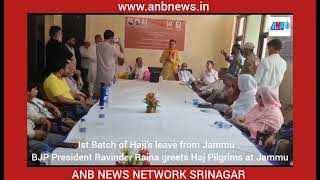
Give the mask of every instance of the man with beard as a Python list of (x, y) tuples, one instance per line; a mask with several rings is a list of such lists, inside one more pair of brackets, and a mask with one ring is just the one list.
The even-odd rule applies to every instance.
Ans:
[(95, 94), (96, 96), (100, 96), (100, 87), (103, 86), (111, 85), (115, 82), (116, 61), (117, 63), (118, 58), (123, 58), (124, 56), (124, 49), (119, 39), (114, 37), (114, 32), (110, 30), (106, 30), (104, 33), (104, 41), (97, 44), (96, 48), (97, 62), (97, 72), (95, 84)]
[(80, 95), (71, 91), (68, 85), (64, 79), (67, 75), (68, 73), (69, 65), (67, 61), (65, 61), (60, 63), (54, 71), (48, 76), (44, 82), (44, 90), (47, 97), (50, 101), (56, 104), (66, 106), (65, 110), (67, 111), (68, 115), (68, 117), (72, 119), (77, 120), (84, 116), (87, 112), (88, 111), (88, 107), (83, 97)]
[(59, 64), (67, 59), (70, 60), (73, 55), (70, 51), (68, 51), (66, 47), (63, 45), (62, 40), (63, 35), (61, 27), (57, 26), (51, 26), (49, 31), (50, 39), (46, 44), (46, 68), (45, 77), (46, 77), (55, 69), (56, 69)]
[(75, 50), (76, 52), (75, 48), (76, 44), (76, 38), (73, 36), (69, 36), (66, 38), (66, 42), (65, 46), (72, 54), (71, 60), (73, 61), (73, 59), (76, 63), (76, 55)]

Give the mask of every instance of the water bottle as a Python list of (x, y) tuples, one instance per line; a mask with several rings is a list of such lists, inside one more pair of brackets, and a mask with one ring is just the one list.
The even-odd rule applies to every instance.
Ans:
[(40, 164), (40, 165), (45, 166), (47, 166), (51, 164), (51, 159), (50, 161), (51, 155), (50, 151), (49, 153), (49, 149), (48, 145), (44, 145), (46, 146), (43, 146), (42, 151), (40, 157), (41, 157)]
[(227, 129), (233, 126), (231, 125), (233, 124), (229, 124), (221, 121), (215, 121), (214, 124), (217, 128), (222, 128)]
[(106, 85), (105, 87), (105, 91), (104, 102), (106, 106), (108, 105), (110, 93), (111, 91), (111, 86)]
[(222, 128), (227, 129), (232, 127), (234, 125), (224, 122), (223, 121)]
[(100, 106), (104, 106), (105, 97), (106, 91), (106, 84), (105, 83), (101, 83), (100, 88), (100, 97), (99, 104)]
[(86, 126), (85, 120), (83, 117), (80, 121), (80, 124), (79, 129), (81, 141), (85, 141), (86, 139), (86, 129), (87, 131)]
[(104, 109), (103, 105), (102, 107), (101, 105), (99, 113), (99, 118), (105, 118)]

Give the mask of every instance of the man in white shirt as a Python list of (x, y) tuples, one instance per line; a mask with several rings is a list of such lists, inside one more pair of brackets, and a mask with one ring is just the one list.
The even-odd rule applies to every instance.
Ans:
[(57, 123), (60, 121), (65, 124), (71, 128), (64, 128), (65, 131), (60, 131), (63, 129), (59, 130), (56, 126), (54, 127), (52, 132), (54, 132), (60, 134), (64, 134), (68, 132), (75, 124), (75, 123), (76, 122), (71, 119), (67, 118), (63, 118), (62, 115), (61, 111), (54, 105), (47, 101), (44, 101), (36, 97), (38, 93), (38, 88), (35, 84), (29, 83), (28, 84), (28, 94), (27, 111), (28, 119), (32, 121), (36, 124), (37, 124), (41, 122), (46, 122), (47, 126), (51, 126), (51, 121)]
[(282, 81), (287, 68), (287, 64), (285, 60), (281, 57), (279, 53), (282, 48), (282, 44), (280, 40), (278, 39), (273, 39), (267, 43), (267, 48), (269, 56), (268, 56), (263, 59), (262, 59), (257, 68), (256, 75), (255, 73), (254, 77), (259, 87), (260, 86), (272, 86), (279, 97), (279, 87)]
[(126, 64), (124, 58), (118, 58), (118, 63), (116, 65), (116, 78), (121, 79), (128, 79), (128, 77), (131, 72), (131, 67)]
[[(48, 146), (49, 153), (50, 152), (51, 152), (55, 149), (55, 145), (64, 141), (65, 137), (61, 135), (49, 132), (47, 132), (51, 129), (46, 126), (46, 121), (40, 121), (39, 123), (35, 124), (32, 120), (28, 119), (27, 123), (27, 127), (28, 147), (28, 155), (29, 159), (31, 157), (33, 153), (40, 155), (44, 146)], [(41, 126), (40, 129), (36, 127)]]
[(146, 71), (147, 72), (149, 71), (148, 68), (144, 67), (143, 65), (143, 61), (142, 57), (137, 57), (136, 60), (136, 62), (134, 70), (132, 72), (133, 77), (134, 75), (133, 79), (137, 79), (142, 80), (144, 79), (144, 75)]
[(218, 73), (217, 71), (213, 69), (214, 65), (214, 62), (212, 61), (208, 61), (207, 60), (206, 69), (201, 75), (198, 81), (199, 82), (203, 85), (207, 85), (211, 83), (212, 83), (218, 79), (219, 79), (218, 77)]
[(217, 91), (222, 91), (224, 87), (223, 78), (223, 77), (228, 71), (228, 69), (226, 68), (221, 68), (218, 73), (218, 77), (219, 79), (212, 83), (207, 85), (208, 86), (204, 86), (199, 89), (200, 91), (200, 96), (205, 97), (206, 97), (212, 94)]
[(181, 81), (188, 84), (192, 84), (195, 80), (195, 79), (189, 70), (187, 70), (187, 65), (186, 63), (182, 63), (181, 68), (178, 72), (179, 81)]
[(90, 41), (86, 39), (83, 46), (81, 46), (79, 50), (81, 55), (81, 59), (82, 73), (87, 73), (87, 79), (84, 80), (88, 82), (88, 85), (89, 97), (92, 97), (93, 95), (93, 85), (95, 81), (96, 75), (96, 65), (97, 67), (96, 60), (96, 48), (95, 44), (93, 44), (91, 45)]
[(200, 76), (198, 80), (196, 80), (193, 86), (194, 90), (198, 93), (200, 93), (200, 88), (207, 85), (212, 83), (216, 81), (218, 78), (218, 72), (212, 68), (214, 67), (214, 62), (212, 61), (207, 61), (206, 65), (206, 69)]

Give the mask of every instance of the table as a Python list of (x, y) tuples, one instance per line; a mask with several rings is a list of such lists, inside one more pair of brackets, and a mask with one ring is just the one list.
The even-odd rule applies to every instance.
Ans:
[[(146, 146), (151, 144), (153, 148), (148, 148), (152, 156), (151, 161), (151, 165), (272, 165), (268, 162), (254, 159), (262, 154), (236, 127), (226, 128), (216, 128), (213, 123), (216, 121), (222, 121), (227, 122), (217, 111), (212, 109), (208, 112), (204, 112), (199, 108), (191, 104), (193, 99), (198, 98), (200, 102), (204, 102), (191, 88), (176, 81), (162, 81), (158, 83), (153, 83), (137, 80), (119, 80), (112, 86), (109, 102), (104, 119), (99, 119), (98, 114), (99, 108), (98, 103), (93, 106), (85, 117), (87, 126), (86, 141), (92, 147), (92, 141), (111, 145), (115, 143), (117, 147), (121, 142), (135, 143), (145, 143)], [(52, 160), (52, 165), (115, 165), (115, 159), (109, 159), (115, 155), (118, 157), (123, 153), (120, 147), (113, 148), (109, 148), (80, 148), (76, 149), (56, 148), (53, 153), (56, 157), (60, 156), (69, 158), (64, 160), (56, 158)], [(155, 92), (160, 101), (160, 107), (157, 107), (157, 113), (145, 113), (146, 109), (143, 99), (148, 92)], [(80, 120), (71, 131), (66, 139), (66, 142), (78, 142), (80, 138), (79, 127)], [(154, 148), (157, 143), (168, 143), (157, 145), (167, 146), (176, 144), (178, 148)], [(206, 141), (217, 147), (214, 148), (204, 148)], [(88, 158), (82, 160), (71, 160), (81, 156)], [(253, 156), (253, 159), (245, 161), (245, 156)], [(139, 148), (131, 147), (132, 152), (136, 153)], [(104, 160), (95, 157), (103, 154)], [(92, 158), (87, 157), (91, 154)]]

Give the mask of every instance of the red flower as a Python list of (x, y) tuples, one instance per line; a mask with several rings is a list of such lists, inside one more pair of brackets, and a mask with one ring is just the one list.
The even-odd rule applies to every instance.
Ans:
[(149, 154), (149, 150), (146, 148), (142, 148), (139, 150), (139, 154), (143, 156), (148, 156)]
[(122, 161), (117, 161), (115, 162), (117, 166), (122, 166), (123, 165)]
[(143, 160), (143, 165), (147, 166), (150, 165), (150, 162), (146, 160), (144, 162)]

